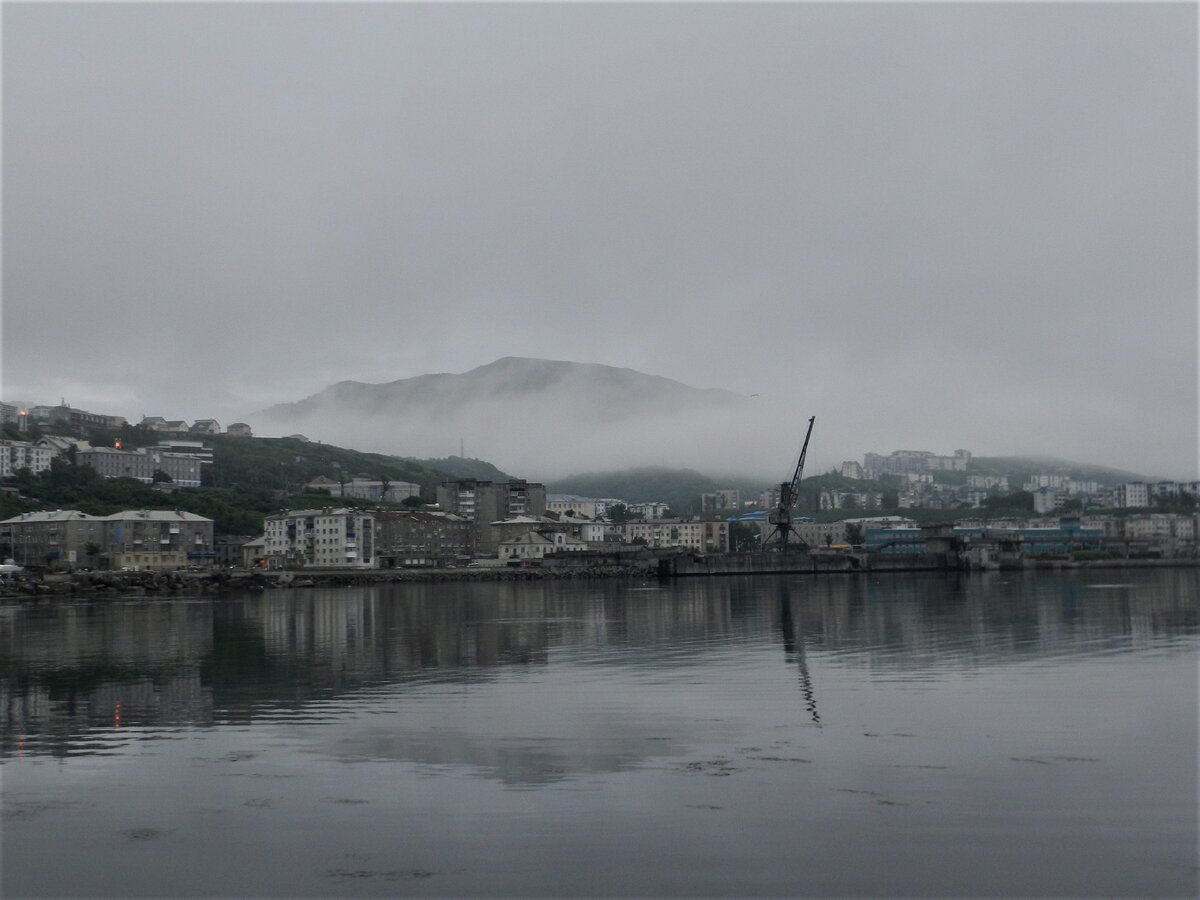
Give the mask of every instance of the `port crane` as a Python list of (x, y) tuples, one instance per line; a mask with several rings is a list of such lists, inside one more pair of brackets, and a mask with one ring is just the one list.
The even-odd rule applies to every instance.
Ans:
[(769, 514), (768, 521), (772, 527), (763, 540), (763, 549), (773, 549), (782, 552), (787, 550), (789, 538), (794, 536), (800, 547), (805, 549), (806, 545), (795, 529), (792, 518), (792, 512), (796, 504), (808, 446), (815, 420), (814, 416), (809, 419), (807, 431), (794, 473), (790, 482), (781, 483), (779, 489), (779, 500), (775, 509)]

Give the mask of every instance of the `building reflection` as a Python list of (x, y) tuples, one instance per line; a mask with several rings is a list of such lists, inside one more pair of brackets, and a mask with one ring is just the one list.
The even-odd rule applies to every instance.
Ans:
[(591, 582), (395, 585), (361, 588), (284, 590), (231, 599), (45, 604), (0, 608), (0, 759), (30, 752), (61, 756), (84, 751), (98, 734), (235, 722), (378, 689), (442, 683), (481, 684), (523, 667), (545, 669), (558, 665), (688, 667), (715, 653), (776, 643), (796, 678), (798, 702), (807, 720), (820, 725), (821, 678), (833, 678), (838, 667), (866, 667), (879, 672), (972, 670), (1037, 657), (1132, 649), (1197, 633), (1197, 571), (1166, 568), (1151, 572), (1044, 573), (701, 579), (659, 583)]

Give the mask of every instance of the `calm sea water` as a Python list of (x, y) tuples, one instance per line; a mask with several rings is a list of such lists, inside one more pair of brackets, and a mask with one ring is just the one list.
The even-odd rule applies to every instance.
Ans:
[(77, 601), (0, 608), (0, 707), (1, 887), (5, 896), (346, 895), (815, 895), (1194, 896), (1197, 892), (1197, 695), (1200, 577), (1194, 570), (1072, 574), (712, 579), (694, 581), (445, 585), (285, 591), (235, 598)]

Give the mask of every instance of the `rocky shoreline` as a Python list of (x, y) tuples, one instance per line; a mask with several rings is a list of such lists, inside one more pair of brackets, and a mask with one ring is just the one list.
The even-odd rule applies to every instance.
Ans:
[(604, 565), (586, 567), (522, 568), (474, 567), (450, 569), (404, 569), (351, 572), (341, 571), (225, 571), (210, 573), (180, 572), (95, 572), (13, 577), (0, 584), (0, 599), (25, 599), (44, 596), (84, 596), (96, 598), (136, 595), (206, 595), (245, 591), (254, 592), (286, 588), (367, 586), (388, 583), (507, 582), (557, 580), (583, 580), (650, 576), (655, 570), (644, 564)]
[[(41, 597), (72, 596), (93, 599), (138, 595), (195, 596), (288, 589), (366, 586), (390, 583), (458, 583), (614, 579), (699, 575), (774, 574), (768, 571), (671, 571), (662, 569), (656, 560), (586, 566), (520, 567), (471, 567), (448, 569), (402, 569), (351, 571), (280, 571), (234, 570), (214, 572), (85, 572), (38, 575), (23, 573), (0, 580), (0, 601), (37, 599)], [(1005, 569), (1018, 571), (1139, 569), (1200, 566), (1200, 559), (1174, 559), (1170, 560), (1106, 560), (1079, 562), (1038, 560)], [(951, 567), (915, 565), (901, 569), (891, 568), (886, 571), (955, 571)], [(775, 574), (812, 574), (815, 570), (781, 570)], [(831, 571), (853, 572), (844, 568)]]

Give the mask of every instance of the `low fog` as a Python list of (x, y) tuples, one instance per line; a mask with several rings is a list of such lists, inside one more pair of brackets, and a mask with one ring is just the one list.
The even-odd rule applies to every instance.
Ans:
[(988, 455), (1049, 454), (1168, 478), (1197, 478), (1197, 10), (1195, 4), (416, 4), (6, 4), (3, 33), (3, 399), (68, 404), (104, 414), (237, 421), (348, 379), (373, 383), (473, 368), (510, 355), (616, 365), (746, 397), (737, 413), (609, 421), (568, 402), (508, 413), (485, 404), (381, 425), (323, 420), (295, 428), (313, 437), (408, 455), (468, 453), (532, 478), (641, 462), (785, 477), (809, 415), (817, 415), (812, 466), (903, 448)]

